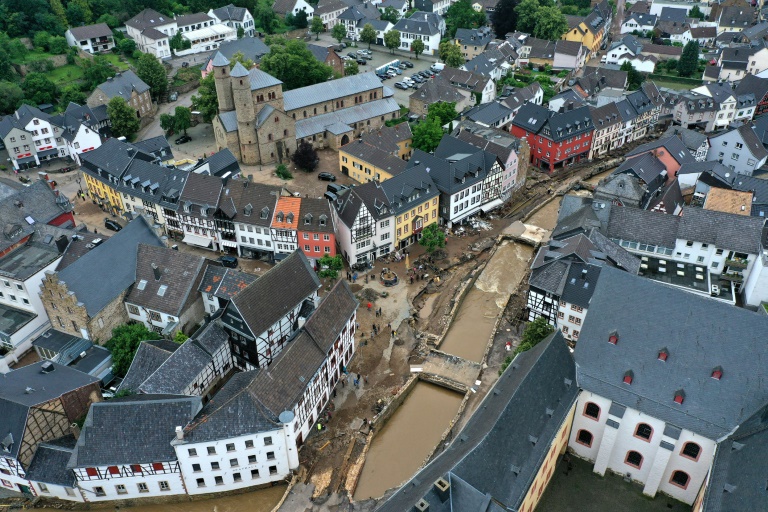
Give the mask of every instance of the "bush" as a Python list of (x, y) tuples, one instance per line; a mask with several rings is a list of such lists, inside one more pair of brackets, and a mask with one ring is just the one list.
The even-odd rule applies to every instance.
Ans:
[(132, 58), (137, 60), (141, 57), (142, 53), (140, 50), (136, 50), (132, 52)]
[(276, 171), (276, 175), (280, 178), (284, 180), (289, 180), (293, 179), (293, 177), (292, 173), (288, 170), (287, 166), (283, 164), (279, 164), (277, 167)]

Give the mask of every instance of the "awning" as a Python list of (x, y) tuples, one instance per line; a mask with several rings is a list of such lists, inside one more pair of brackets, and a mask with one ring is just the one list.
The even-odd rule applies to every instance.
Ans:
[(487, 213), (497, 207), (503, 204), (505, 202), (501, 199), (496, 199), (494, 200), (489, 202), (489, 203), (482, 205), (480, 209), (484, 212)]
[(25, 164), (29, 163), (34, 162), (36, 161), (34, 156), (29, 156), (31, 157), (26, 157), (17, 159), (17, 163), (20, 164)]
[(237, 242), (233, 241), (225, 240), (222, 239), (221, 241), (221, 245), (224, 247), (237, 248)]
[(56, 156), (60, 153), (59, 152), (57, 148), (53, 148), (51, 149), (38, 152), (38, 157)]
[(211, 238), (198, 235), (190, 234), (186, 234), (183, 240), (184, 243), (198, 246), (207, 248), (211, 246), (212, 240)]

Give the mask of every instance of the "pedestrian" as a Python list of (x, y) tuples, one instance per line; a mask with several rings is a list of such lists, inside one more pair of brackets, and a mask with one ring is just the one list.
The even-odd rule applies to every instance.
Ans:
[(357, 376), (358, 381), (361, 380), (361, 374), (358, 373)]
[(378, 310), (379, 317), (383, 316), (382, 315), (382, 310), (380, 306)]
[(367, 376), (364, 376), (364, 383), (367, 384), (368, 384), (368, 381)]
[(354, 379), (353, 383), (356, 388), (360, 387), (359, 386), (359, 381), (358, 379)]
[(410, 276), (410, 284), (413, 284), (414, 280), (413, 276)]
[(318, 421), (317, 427), (318, 431), (322, 431), (323, 427), (321, 423), (319, 422)]
[(369, 301), (367, 304), (367, 308), (369, 312), (370, 311), (372, 307), (372, 305)]
[(337, 390), (338, 389), (334, 388), (333, 393), (333, 397), (336, 398), (337, 396)]
[(392, 330), (391, 323), (388, 323), (387, 326), (390, 331)]
[(394, 330), (393, 333), (393, 337), (394, 339), (397, 335), (396, 330)]

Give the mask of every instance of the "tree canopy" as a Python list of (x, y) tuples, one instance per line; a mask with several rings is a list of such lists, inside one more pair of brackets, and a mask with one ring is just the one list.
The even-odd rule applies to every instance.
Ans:
[(384, 34), (384, 42), (386, 47), (394, 54), (394, 50), (400, 46), (400, 39), (401, 35), (399, 30), (393, 29)]
[(49, 104), (54, 104), (59, 93), (58, 87), (43, 73), (37, 73), (33, 72), (26, 75), (21, 87), (24, 93), (24, 101), (34, 105)]
[(532, 34), (538, 38), (548, 40), (558, 40), (568, 29), (568, 24), (564, 14), (555, 6), (541, 6), (536, 13), (536, 24)]
[(397, 10), (391, 6), (387, 6), (382, 12), (380, 19), (386, 21), (388, 21), (394, 25), (400, 20), (400, 16)]
[(411, 45), (411, 49), (414, 53), (416, 59), (418, 59), (419, 55), (423, 53), (425, 49), (425, 45), (423, 41), (419, 40), (414, 40)]
[(359, 67), (356, 61), (352, 60), (346, 60), (344, 64), (344, 72), (345, 76), (355, 75), (359, 73)]
[(644, 79), (643, 75), (634, 68), (628, 61), (621, 65), (620, 70), (627, 72), (627, 89), (631, 91), (639, 89)]
[(200, 86), (197, 91), (197, 94), (191, 97), (192, 105), (195, 110), (201, 113), (204, 122), (210, 123), (218, 112), (218, 102), (213, 73), (210, 73), (200, 81)]
[(413, 135), (413, 141), (412, 146), (427, 152), (433, 152), (437, 147), (444, 134), (440, 122), (437, 117), (433, 117), (415, 125), (412, 131)]
[(497, 39), (505, 40), (505, 35), (515, 31), (518, 23), (518, 16), (515, 10), (520, 0), (499, 0), (494, 11), (491, 15), (491, 20)]
[(338, 272), (342, 270), (344, 265), (341, 255), (332, 256), (325, 254), (318, 262), (320, 270), (318, 274), (322, 278), (336, 279), (338, 276)]
[(319, 62), (307, 48), (304, 41), (292, 39), (276, 38), (271, 42), (270, 53), (261, 58), (260, 69), (282, 81), (286, 90), (294, 89), (323, 82), (333, 75), (333, 69), (329, 66)]
[(140, 323), (133, 323), (119, 326), (112, 331), (112, 338), (106, 342), (105, 346), (111, 352), (113, 364), (112, 370), (114, 374), (119, 377), (124, 377), (128, 371), (141, 342), (147, 340), (155, 340), (160, 339), (160, 335), (147, 329), (145, 325)]
[(111, 63), (103, 56), (98, 55), (90, 59), (82, 59), (80, 66), (83, 72), (84, 85), (86, 89), (91, 90), (95, 89), (98, 85), (104, 82), (109, 78), (115, 76), (115, 70)]
[(679, 76), (684, 77), (691, 77), (698, 67), (699, 55), (699, 45), (696, 40), (692, 40), (685, 45), (680, 59), (677, 66)]
[(445, 15), (446, 29), (446, 35), (450, 38), (454, 38), (457, 28), (476, 28), (485, 25), (486, 19), (485, 13), (475, 11), (470, 0), (458, 0), (450, 6)]
[(111, 99), (107, 105), (107, 113), (110, 119), (112, 133), (117, 137), (122, 136), (131, 139), (140, 128), (140, 123), (134, 111), (122, 97), (116, 96)]
[(361, 31), (360, 36), (360, 41), (368, 44), (368, 49), (370, 49), (371, 44), (376, 42), (377, 37), (377, 33), (375, 29), (372, 24), (366, 23)]
[(445, 102), (441, 101), (429, 105), (427, 119), (437, 119), (441, 126), (445, 126), (456, 118), (457, 114), (456, 109), (456, 102)]
[(346, 31), (345, 26), (341, 24), (337, 24), (332, 28), (331, 33), (332, 37), (340, 43), (346, 36)]
[(421, 237), (419, 240), (419, 244), (426, 249), (427, 253), (431, 253), (440, 248), (444, 248), (446, 244), (446, 237), (444, 231), (439, 227), (437, 223), (434, 222), (423, 228)]
[(157, 99), (163, 96), (167, 90), (168, 86), (167, 74), (165, 68), (157, 59), (154, 55), (148, 54), (142, 54), (138, 60), (136, 68), (136, 75), (150, 87), (150, 91), (153, 98)]
[(304, 141), (299, 143), (296, 150), (293, 154), (292, 159), (295, 165), (299, 168), (307, 172), (311, 172), (315, 170), (319, 162), (316, 150), (314, 148), (311, 143)]
[(316, 36), (316, 40), (320, 39), (319, 38), (319, 33), (323, 32), (324, 26), (321, 17), (313, 17), (311, 24), (310, 29)]
[(521, 341), (521, 343), (515, 351), (515, 354), (526, 351), (532, 348), (552, 333), (555, 329), (548, 322), (547, 317), (538, 317), (526, 325)]
[(460, 47), (452, 41), (445, 41), (439, 44), (439, 55), (441, 60), (443, 60), (446, 65), (450, 67), (457, 68), (464, 64), (465, 60)]
[(0, 84), (0, 115), (12, 114), (22, 102), (24, 96), (24, 92), (18, 84), (6, 81), (2, 81)]

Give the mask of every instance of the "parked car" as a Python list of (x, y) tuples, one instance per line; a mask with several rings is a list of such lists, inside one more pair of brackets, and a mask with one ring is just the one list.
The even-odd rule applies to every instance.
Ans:
[(238, 268), (238, 259), (234, 256), (226, 255), (218, 258), (218, 261), (221, 262), (224, 267), (233, 268)]
[(322, 172), (318, 173), (318, 179), (325, 181), (329, 181), (333, 182), (336, 181), (336, 177), (332, 174), (328, 172)]
[(348, 189), (349, 187), (345, 185), (337, 184), (333, 183), (329, 183), (327, 186), (327, 192), (329, 192), (333, 193), (337, 195), (342, 191)]
[(412, 74), (411, 80), (415, 82), (422, 83), (426, 80), (425, 79), (419, 75), (414, 74), (413, 76)]
[(175, 142), (177, 145), (186, 143), (192, 140), (192, 139), (190, 136), (186, 135), (182, 135), (182, 136), (176, 139)]
[(367, 65), (367, 60), (361, 57), (358, 57), (356, 60), (356, 61), (358, 64), (359, 65)]
[(445, 67), (445, 63), (435, 63), (430, 66), (430, 69), (434, 72), (438, 73), (442, 71)]
[(404, 82), (396, 82), (395, 85), (395, 87), (401, 89), (406, 90), (410, 87)]
[(104, 218), (104, 226), (108, 229), (117, 232), (121, 230), (122, 226), (115, 221), (112, 220), (108, 218)]
[(394, 70), (390, 68), (387, 72), (387, 74), (389, 77), (393, 77), (397, 75), (397, 74)]
[(357, 50), (357, 52), (358, 54), (369, 55), (372, 53), (370, 50), (364, 49), (361, 49)]
[(420, 116), (417, 114), (412, 113), (408, 115), (408, 121), (411, 122), (415, 122), (419, 120), (421, 116)]
[(357, 53), (353, 51), (348, 53), (347, 56), (353, 59), (357, 59)]
[(403, 63), (401, 62), (398, 66), (400, 69), (404, 70), (408, 67)]
[(402, 61), (402, 64), (406, 64), (404, 65), (409, 68), (413, 68), (415, 66), (409, 61)]

